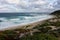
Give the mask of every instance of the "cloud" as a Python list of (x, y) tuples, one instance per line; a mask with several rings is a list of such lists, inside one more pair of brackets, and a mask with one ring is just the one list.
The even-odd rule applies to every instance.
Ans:
[(13, 4), (19, 4), (19, 1), (21, 0), (16, 1), (18, 0), (6, 0), (6, 2)]
[(38, 12), (42, 11), (40, 12), (44, 11), (44, 12), (48, 10), (48, 11), (51, 10), (55, 9), (55, 7), (53, 6), (57, 5), (57, 0), (34, 0), (36, 1), (32, 0), (34, 1), (30, 0), (29, 3), (30, 3), (29, 6), (30, 9), (29, 10), (37, 12), (35, 11), (40, 11)]
[[(8, 11), (13, 12), (44, 12), (52, 10), (55, 10), (55, 8), (58, 9), (60, 8), (60, 4), (59, 0), (0, 0), (0, 13), (1, 11), (4, 12), (10, 12)], [(56, 7), (56, 5), (57, 5), (57, 6)]]

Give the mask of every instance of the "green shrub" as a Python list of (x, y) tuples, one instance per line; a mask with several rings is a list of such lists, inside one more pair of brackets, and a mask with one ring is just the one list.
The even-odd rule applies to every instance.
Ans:
[(35, 35), (33, 36), (28, 35), (20, 39), (23, 40), (59, 40), (57, 38), (49, 34), (37, 33), (39, 34), (35, 33), (37, 34), (33, 34)]

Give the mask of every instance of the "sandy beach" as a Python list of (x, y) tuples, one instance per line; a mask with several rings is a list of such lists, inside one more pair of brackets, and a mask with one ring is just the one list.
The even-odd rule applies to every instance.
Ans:
[[(50, 16), (52, 17), (44, 18), (40, 19), (33, 22), (28, 23), (24, 24), (25, 23), (21, 24), (20, 24), (13, 26), (5, 28), (0, 28), (0, 31), (10, 30), (19, 29), (30, 29), (34, 28), (37, 24), (41, 24), (45, 22), (46, 20), (54, 18), (54, 16)], [(26, 28), (26, 26), (28, 26), (29, 24), (29, 27)]]

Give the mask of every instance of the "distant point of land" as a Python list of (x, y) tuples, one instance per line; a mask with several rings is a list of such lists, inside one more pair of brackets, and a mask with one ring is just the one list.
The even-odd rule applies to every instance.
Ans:
[(60, 10), (56, 10), (58, 11), (54, 11), (53, 13), (50, 14), (53, 15), (60, 15)]

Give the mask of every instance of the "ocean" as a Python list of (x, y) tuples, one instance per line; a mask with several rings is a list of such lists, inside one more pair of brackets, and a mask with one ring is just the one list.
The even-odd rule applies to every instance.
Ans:
[(3, 29), (8, 28), (12, 26), (24, 24), (26, 24), (40, 20), (43, 20), (47, 18), (51, 17), (51, 16), (47, 14), (35, 13), (36, 14), (32, 13), (0, 13), (0, 30)]

